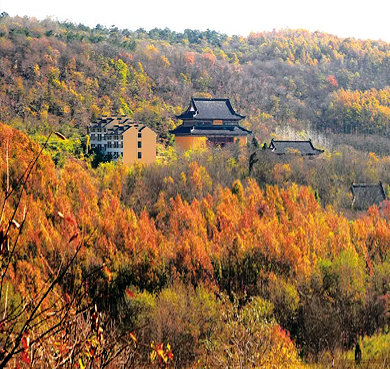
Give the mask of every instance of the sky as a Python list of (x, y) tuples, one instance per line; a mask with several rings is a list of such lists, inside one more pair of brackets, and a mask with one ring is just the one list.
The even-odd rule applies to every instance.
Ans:
[(204, 30), (208, 29), (231, 35), (247, 36), (252, 32), (270, 31), (289, 28), (294, 29), (300, 28), (312, 31), (321, 31), (334, 34), (340, 37), (351, 37), (363, 39), (383, 40), (390, 43), (390, 29), (389, 24), (390, 0), (372, 0), (368, 1), (356, 0), (257, 0), (224, 0), (195, 0), (191, 1), (167, 0), (65, 0), (0, 0), (0, 12), (4, 11), (11, 15), (28, 16), (43, 19), (49, 17), (63, 21), (68, 20), (94, 27), (99, 24), (109, 27), (113, 25), (119, 28), (126, 28), (132, 30), (143, 28), (147, 30), (154, 28), (169, 28), (176, 31), (182, 31), (187, 28), (192, 29)]

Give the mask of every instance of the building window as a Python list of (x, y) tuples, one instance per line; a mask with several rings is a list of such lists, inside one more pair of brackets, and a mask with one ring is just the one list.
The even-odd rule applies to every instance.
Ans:
[(142, 148), (142, 142), (140, 141), (138, 141), (138, 148)]
[(142, 138), (142, 133), (140, 132), (138, 132), (138, 138)]
[(142, 153), (140, 152), (138, 152), (138, 159), (142, 159)]

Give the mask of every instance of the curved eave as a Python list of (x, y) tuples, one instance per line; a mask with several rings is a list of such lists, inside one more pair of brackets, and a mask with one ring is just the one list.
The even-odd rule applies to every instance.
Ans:
[(203, 127), (185, 126), (181, 125), (175, 129), (168, 132), (177, 136), (197, 136), (201, 137), (208, 136), (246, 136), (252, 134), (252, 131), (246, 129), (240, 126), (201, 126)]
[(195, 119), (194, 116), (195, 116), (194, 112), (186, 112), (184, 113), (183, 113), (179, 115), (175, 115), (176, 119), (184, 120), (187, 119)]
[(237, 114), (235, 115), (241, 119), (245, 119), (246, 117), (247, 116), (243, 116), (236, 113)]
[(237, 121), (242, 120), (246, 118), (246, 116), (243, 116), (236, 114), (228, 119), (224, 118), (213, 117), (211, 118), (198, 118), (196, 114), (188, 113), (184, 113), (180, 115), (175, 115), (175, 118), (181, 120), (192, 119), (190, 120), (209, 121), (217, 120), (230, 121)]
[[(191, 136), (196, 137), (208, 137), (212, 136), (227, 137), (245, 137), (249, 135), (251, 133), (237, 132), (232, 132), (226, 131), (228, 132), (214, 132), (200, 133), (202, 132), (196, 133), (191, 133)], [(180, 136), (184, 136), (186, 135), (182, 135)]]
[(303, 153), (298, 150), (297, 151), (296, 153), (292, 152), (278, 152), (272, 149), (271, 150), (272, 152), (277, 155), (294, 155), (309, 156), (314, 156), (322, 154), (325, 151), (323, 150), (319, 150), (315, 152), (307, 153)]

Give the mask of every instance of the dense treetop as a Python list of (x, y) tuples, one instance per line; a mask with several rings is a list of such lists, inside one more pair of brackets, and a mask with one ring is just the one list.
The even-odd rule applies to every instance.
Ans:
[[(23, 228), (2, 285), (8, 286), (6, 309), (17, 309), (19, 302), (33, 302), (76, 248), (79, 253), (65, 277), (45, 299), (42, 308), (56, 323), (56, 310), (77, 295), (77, 311), (86, 311), (94, 306), (100, 312), (110, 341), (93, 344), (84, 325), (77, 324), (86, 338), (79, 343), (78, 350), (70, 351), (75, 339), (61, 324), (58, 335), (48, 336), (60, 348), (57, 354), (88, 360), (91, 350), (103, 360), (105, 350), (112, 350), (121, 344), (123, 335), (135, 334), (147, 342), (129, 356), (140, 365), (147, 363), (149, 342), (171, 342), (177, 368), (196, 363), (236, 363), (242, 360), (266, 361), (272, 367), (299, 367), (298, 353), (306, 360), (316, 360), (325, 353), (352, 348), (358, 336), (382, 332), (388, 324), (389, 298), (389, 202), (360, 213), (352, 212), (349, 175), (372, 181), (380, 176), (389, 177), (389, 158), (361, 154), (349, 149), (312, 160), (294, 156), (287, 160), (263, 154), (249, 175), (246, 148), (241, 152), (220, 150), (189, 153), (165, 163), (127, 167), (119, 163), (103, 163), (93, 170), (88, 160), (66, 159), (62, 167), (56, 166), (47, 153), (40, 157), (20, 197), (15, 192), (5, 206), (4, 219), (9, 219), (17, 207), (14, 219)], [(1, 201), (7, 193), (7, 149), (11, 188), (17, 188), (17, 181), (39, 151), (39, 145), (7, 125), (0, 125)], [(2, 324), (6, 327), (0, 334), (0, 342), (6, 342), (7, 330), (18, 326), (6, 319)], [(4, 265), (10, 256), (2, 240), (0, 262)], [(241, 342), (252, 342), (251, 347), (261, 347), (261, 356), (256, 349), (242, 351)], [(51, 355), (34, 356), (35, 364), (49, 362)], [(28, 334), (37, 336), (44, 326), (31, 327)], [(23, 322), (30, 310), (26, 308), (15, 322)], [(28, 346), (19, 356), (27, 363), (29, 359), (21, 355), (31, 352)], [(39, 341), (33, 345), (45, 353)], [(63, 324), (71, 325), (72, 320), (65, 319)], [(8, 223), (2, 221), (2, 233)]]

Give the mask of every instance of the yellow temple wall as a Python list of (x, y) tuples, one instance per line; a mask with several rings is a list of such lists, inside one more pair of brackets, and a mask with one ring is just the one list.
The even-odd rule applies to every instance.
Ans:
[(246, 136), (244, 137), (236, 137), (234, 138), (234, 142), (237, 142), (238, 139), (241, 146), (245, 146), (247, 143), (247, 138)]
[(182, 150), (188, 150), (192, 149), (205, 148), (207, 139), (206, 137), (202, 137), (184, 136), (175, 136), (175, 145), (177, 149)]

